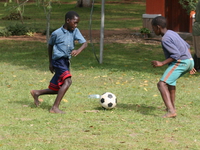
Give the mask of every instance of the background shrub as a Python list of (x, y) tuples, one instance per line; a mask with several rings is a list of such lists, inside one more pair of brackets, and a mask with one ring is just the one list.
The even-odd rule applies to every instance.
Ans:
[(11, 35), (11, 32), (8, 31), (7, 28), (4, 28), (0, 30), (0, 36), (6, 36), (6, 37)]
[(23, 24), (17, 24), (13, 25), (10, 25), (6, 27), (9, 32), (11, 32), (11, 35), (24, 35), (28, 32), (28, 28)]
[(27, 35), (27, 33), (34, 33), (38, 31), (39, 30), (33, 27), (30, 27), (24, 24), (11, 24), (13, 25), (8, 25), (8, 26), (0, 30), (0, 36), (4, 36), (19, 35)]

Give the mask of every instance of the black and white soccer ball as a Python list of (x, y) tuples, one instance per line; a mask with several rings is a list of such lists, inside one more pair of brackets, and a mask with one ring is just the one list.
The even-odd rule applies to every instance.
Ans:
[(103, 94), (102, 94), (100, 98), (100, 105), (105, 109), (110, 109), (114, 108), (117, 104), (117, 100), (116, 96), (112, 93), (111, 92), (107, 92)]

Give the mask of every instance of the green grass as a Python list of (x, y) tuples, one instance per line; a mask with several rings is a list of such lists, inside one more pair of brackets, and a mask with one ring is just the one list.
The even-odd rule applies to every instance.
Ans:
[[(144, 3), (138, 4), (139, 3), (131, 4), (125, 4), (127, 3), (118, 4), (106, 3), (105, 6), (105, 29), (108, 30), (119, 28), (124, 28), (131, 29), (138, 28), (142, 27), (142, 14), (145, 13), (145, 7)], [(75, 7), (76, 5), (76, 1), (70, 0), (66, 3), (63, 4), (62, 1), (59, 3), (53, 3), (52, 6), (53, 7), (51, 17), (51, 28), (54, 29), (59, 28), (63, 23), (64, 25), (64, 17), (67, 11), (72, 10), (76, 11), (79, 13), (81, 20), (79, 24), (79, 28), (82, 30), (86, 30), (89, 29), (89, 22), (90, 18), (91, 8), (81, 8)], [(41, 32), (45, 30), (46, 28), (46, 23), (44, 11), (42, 7), (40, 6), (36, 6), (36, 4), (32, 2), (28, 2), (25, 6), (24, 11), (24, 16), (29, 17), (32, 19), (24, 20), (24, 24), (28, 26), (33, 27), (37, 29)], [(101, 22), (101, 1), (99, 1), (101, 0), (95, 1), (94, 7), (92, 15), (92, 29), (97, 30), (101, 29), (100, 28)], [(7, 16), (13, 11), (10, 7), (11, 6), (5, 7), (3, 6), (4, 2), (0, 2), (0, 18)], [(11, 24), (22, 23), (19, 21), (15, 21), (5, 20), (0, 22), (0, 29)]]
[[(59, 107), (68, 114), (50, 114), (48, 111), (54, 102), (55, 96), (51, 95), (42, 96), (43, 101), (40, 107), (36, 108), (33, 103), (33, 99), (29, 93), (30, 89), (42, 89), (47, 87), (52, 75), (48, 70), (48, 59), (47, 55), (46, 44), (38, 42), (8, 41), (0, 41), (1, 46), (0, 75), (1, 80), (0, 85), (1, 108), (0, 111), (1, 117), (0, 124), (1, 128), (0, 133), (0, 149), (5, 150), (42, 150), (40, 149), (57, 150), (65, 149), (70, 150), (87, 150), (100, 149), (104, 150), (119, 149), (127, 150), (132, 149), (138, 150), (139, 149), (145, 150), (150, 149), (156, 150), (173, 149), (185, 149), (196, 150), (200, 147), (199, 140), (199, 116), (199, 73), (192, 76), (188, 74), (178, 80), (177, 87), (177, 102), (176, 104), (178, 115), (176, 119), (162, 119), (164, 105), (157, 89), (156, 85), (165, 68), (165, 67), (153, 69), (150, 64), (151, 60), (163, 60), (163, 54), (160, 45), (126, 44), (105, 44), (103, 65), (98, 64), (89, 48), (85, 50), (78, 56), (72, 59), (72, 66), (71, 70), (73, 77), (73, 83)], [(118, 97), (118, 104), (115, 109), (104, 111), (100, 106), (97, 99), (92, 99), (88, 98), (88, 94), (101, 94), (107, 91), (113, 92)], [(88, 112), (84, 112), (87, 110), (98, 110), (98, 113)]]

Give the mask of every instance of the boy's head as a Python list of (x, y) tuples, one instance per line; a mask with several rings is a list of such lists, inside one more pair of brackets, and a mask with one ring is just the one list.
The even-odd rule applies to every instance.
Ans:
[(76, 28), (79, 22), (80, 21), (79, 16), (75, 11), (70, 11), (66, 13), (65, 18), (65, 25), (64, 26), (67, 30), (72, 31)]
[(68, 12), (67, 12), (65, 16), (65, 20), (70, 19), (70, 20), (74, 18), (75, 17), (79, 17), (79, 15), (74, 11), (70, 11)]
[(163, 31), (164, 30), (166, 30), (167, 26), (167, 22), (165, 17), (161, 16), (158, 16), (154, 18), (151, 23), (152, 25), (152, 27), (156, 35), (160, 35), (164, 34)]

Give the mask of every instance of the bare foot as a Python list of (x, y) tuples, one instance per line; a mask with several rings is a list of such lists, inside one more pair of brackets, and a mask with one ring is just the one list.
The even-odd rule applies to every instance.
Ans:
[(177, 114), (176, 113), (172, 113), (168, 112), (168, 113), (161, 117), (164, 118), (175, 118)]
[(34, 99), (34, 103), (37, 107), (38, 105), (39, 107), (40, 103), (38, 99), (38, 96), (35, 92), (35, 90), (31, 90), (30, 92), (31, 94)]
[(166, 108), (161, 111), (165, 111), (168, 112), (168, 108)]
[(64, 114), (66, 113), (57, 108), (51, 108), (49, 112), (52, 113), (59, 113)]

